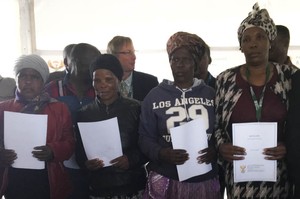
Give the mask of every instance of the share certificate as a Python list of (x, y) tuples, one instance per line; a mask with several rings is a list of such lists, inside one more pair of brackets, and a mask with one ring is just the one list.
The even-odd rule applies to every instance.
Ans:
[(276, 181), (277, 171), (277, 160), (266, 160), (262, 150), (265, 148), (269, 148), (277, 146), (277, 122), (255, 122), (253, 123), (234, 123), (232, 127), (233, 145), (245, 148), (246, 152), (245, 159), (243, 160), (237, 160), (233, 161), (234, 177), (234, 182), (255, 181)]
[(79, 122), (78, 125), (83, 144), (88, 160), (98, 158), (104, 161), (104, 167), (113, 165), (109, 162), (112, 160), (123, 155), (122, 148), (121, 140), (117, 117), (101, 121), (91, 122)]
[(212, 170), (212, 165), (204, 163), (199, 164), (197, 158), (200, 154), (197, 152), (208, 147), (208, 140), (207, 136), (206, 131), (207, 126), (203, 118), (198, 118), (189, 122), (177, 127), (170, 128), (170, 132), (172, 140), (172, 144), (174, 149), (185, 149), (189, 155), (189, 158), (184, 164), (176, 166), (178, 173), (179, 181), (183, 181), (190, 178), (198, 175), (202, 175)]

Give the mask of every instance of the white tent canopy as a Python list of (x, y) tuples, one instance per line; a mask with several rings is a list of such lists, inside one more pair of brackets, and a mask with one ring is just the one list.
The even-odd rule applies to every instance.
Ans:
[[(252, 0), (171, 0), (112, 0), (108, 1), (98, 0), (12, 0), (10, 1), (0, 1), (1, 21), (3, 29), (1, 40), (3, 46), (1, 51), (5, 67), (1, 67), (0, 74), (4, 76), (12, 76), (13, 61), (20, 55), (25, 53), (37, 53), (44, 57), (46, 61), (55, 68), (55, 64), (59, 65), (62, 55), (62, 50), (67, 44), (85, 42), (96, 46), (104, 53), (108, 42), (114, 35), (122, 35), (132, 37), (137, 52), (136, 69), (156, 75), (161, 80), (165, 78), (172, 79), (167, 56), (165, 49), (168, 38), (177, 31), (185, 31), (197, 34), (211, 46), (211, 54), (213, 61), (209, 69), (214, 75), (229, 67), (244, 63), (243, 54), (238, 51), (237, 29), (240, 23), (248, 14), (256, 1)], [(296, 0), (267, 0), (258, 2), (261, 8), (267, 8), (275, 23), (286, 25), (290, 30), (291, 35), (290, 54), (294, 63), (299, 66), (300, 52), (300, 30), (293, 20), (300, 18), (298, 10), (300, 3)]]

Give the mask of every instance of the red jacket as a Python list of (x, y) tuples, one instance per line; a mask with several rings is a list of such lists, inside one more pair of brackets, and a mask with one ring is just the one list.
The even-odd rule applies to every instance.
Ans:
[[(47, 162), (48, 174), (50, 189), (50, 193), (51, 199), (65, 199), (69, 194), (71, 190), (71, 184), (66, 170), (63, 165), (63, 161), (70, 158), (74, 151), (74, 147), (75, 143), (73, 129), (72, 125), (71, 116), (68, 109), (66, 105), (60, 102), (55, 101), (47, 104), (41, 114), (47, 114), (48, 116), (47, 137), (46, 144), (52, 149), (54, 157), (51, 161)], [(3, 139), (3, 133), (4, 111), (19, 112), (24, 105), (14, 100), (11, 100), (0, 103), (0, 146), (3, 147), (4, 146)], [(3, 168), (3, 166), (0, 170), (0, 191), (1, 197), (4, 193), (6, 188), (7, 182), (7, 172), (8, 168)]]

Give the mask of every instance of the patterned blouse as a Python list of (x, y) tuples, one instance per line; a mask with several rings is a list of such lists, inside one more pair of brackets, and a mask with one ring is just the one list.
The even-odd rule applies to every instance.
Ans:
[[(240, 70), (241, 65), (236, 67), (230, 68), (218, 75), (216, 83), (216, 95), (215, 104), (216, 116), (215, 135), (217, 143), (217, 147), (224, 143), (232, 143), (231, 134), (228, 130), (231, 123), (231, 119), (233, 111), (238, 101), (243, 93), (243, 89), (239, 87), (236, 80)], [(278, 198), (278, 194), (282, 198), (287, 198), (288, 183), (275, 182), (277, 183), (259, 182), (233, 183), (232, 164), (224, 160), (220, 156), (219, 161), (225, 169), (225, 180), (227, 192), (229, 198)], [(282, 103), (288, 108), (288, 94), (291, 88), (291, 75), (298, 70), (287, 65), (281, 65), (277, 63), (272, 63), (277, 71), (277, 78), (273, 84), (268, 84), (272, 92), (281, 99)], [(282, 165), (281, 161), (278, 161), (278, 176), (282, 175), (286, 176), (286, 167), (284, 162)], [(283, 193), (278, 193), (278, 190), (282, 191)], [(265, 192), (264, 190), (269, 190)]]

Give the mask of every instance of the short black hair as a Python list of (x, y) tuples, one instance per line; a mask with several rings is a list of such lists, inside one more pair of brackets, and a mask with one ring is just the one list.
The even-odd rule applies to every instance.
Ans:
[(205, 45), (205, 51), (207, 54), (209, 61), (209, 65), (212, 61), (210, 53), (210, 48), (205, 42), (204, 47)]
[(288, 47), (289, 46), (290, 38), (290, 34), (289, 30), (286, 26), (282, 25), (276, 25), (277, 31), (277, 35), (278, 39), (285, 43)]
[(77, 44), (70, 44), (66, 46), (65, 47), (63, 50), (63, 57), (64, 59), (70, 56), (72, 48)]

